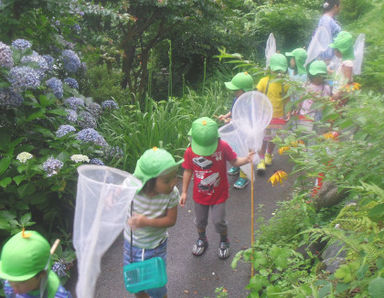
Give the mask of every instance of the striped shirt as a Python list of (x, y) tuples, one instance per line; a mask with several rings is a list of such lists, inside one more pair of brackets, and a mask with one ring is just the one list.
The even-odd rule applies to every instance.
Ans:
[[(6, 298), (40, 298), (40, 292), (38, 291), (22, 294), (16, 294), (11, 286), (7, 280), (5, 280), (4, 283), (4, 293)], [(72, 298), (72, 296), (69, 291), (68, 291), (61, 285), (60, 285), (54, 297), (57, 298)], [(47, 297), (46, 293), (43, 297)]]
[[(141, 194), (135, 194), (134, 200), (133, 213), (142, 214), (151, 219), (164, 217), (167, 213), (167, 210), (172, 208), (178, 205), (180, 196), (179, 191), (175, 186), (173, 190), (170, 194), (162, 194), (152, 197), (148, 197)], [(139, 248), (152, 249), (158, 246), (168, 237), (167, 228), (151, 227), (141, 227), (143, 228), (138, 228), (133, 231), (133, 241), (132, 245)], [(124, 236), (130, 243), (130, 227), (127, 223), (131, 213), (129, 206), (128, 214), (124, 230)]]

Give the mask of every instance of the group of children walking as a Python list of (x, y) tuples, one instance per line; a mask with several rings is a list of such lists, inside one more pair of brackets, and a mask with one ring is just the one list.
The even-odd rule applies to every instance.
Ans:
[[(226, 259), (230, 256), (225, 204), (229, 196), (226, 161), (232, 166), (228, 174), (238, 174), (240, 166), (252, 162), (255, 154), (259, 154), (260, 160), (256, 172), (263, 173), (268, 165), (272, 164), (272, 155), (274, 148), (272, 141), (278, 130), (285, 126), (287, 120), (293, 116), (297, 117), (297, 125), (309, 130), (313, 130), (313, 122), (321, 117), (321, 113), (312, 108), (317, 98), (331, 96), (336, 100), (341, 96), (339, 87), (352, 81), (353, 54), (352, 47), (352, 36), (346, 32), (340, 32), (331, 45), (342, 62), (334, 74), (333, 93), (326, 79), (328, 72), (326, 62), (319, 60), (314, 61), (304, 68), (306, 56), (305, 49), (297, 49), (284, 55), (276, 54), (270, 58), (270, 73), (261, 79), (256, 86), (257, 90), (267, 95), (273, 107), (273, 118), (265, 133), (264, 141), (259, 152), (250, 152), (247, 156), (239, 157), (226, 142), (220, 139), (217, 123), (209, 117), (203, 117), (194, 121), (188, 134), (190, 138), (190, 145), (184, 153), (184, 159), (177, 162), (166, 150), (155, 147), (146, 151), (137, 162), (134, 174), (143, 184), (134, 197), (134, 211), (132, 216), (127, 216), (124, 232), (124, 265), (158, 256), (162, 257), (165, 262), (167, 258), (167, 229), (176, 223), (178, 205), (184, 207), (188, 199), (188, 188), (193, 177), (193, 198), (197, 233), (195, 242), (192, 246), (192, 255), (202, 256), (208, 247), (206, 229), (210, 212), (216, 232), (220, 235), (217, 251), (219, 259)], [(70, 293), (60, 286), (57, 276), (50, 269), (51, 260), (48, 243), (39, 233), (32, 231), (16, 233), (3, 247), (0, 266), (0, 278), (6, 279), (4, 290), (7, 297), (71, 297)], [(293, 115), (284, 110), (285, 104), (289, 99), (287, 95), (289, 84), (283, 79), (287, 72), (292, 80), (303, 82), (309, 96), (305, 101), (292, 95), (291, 99), (299, 102), (298, 108)], [(234, 76), (231, 81), (225, 83), (226, 88), (233, 91), (235, 96), (234, 102), (244, 93), (254, 89), (253, 77), (249, 74), (243, 72)], [(166, 286), (135, 294), (138, 297), (165, 297), (167, 292)], [(176, 187), (179, 164), (184, 168), (181, 195)], [(241, 172), (239, 179), (234, 185), (237, 189), (245, 187), (249, 181)], [(219, 116), (219, 120), (230, 121), (231, 112)], [(132, 241), (129, 235), (134, 230)]]

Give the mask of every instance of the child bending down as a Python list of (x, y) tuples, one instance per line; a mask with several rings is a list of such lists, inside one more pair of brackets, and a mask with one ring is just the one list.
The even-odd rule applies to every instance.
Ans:
[[(133, 200), (133, 216), (128, 218), (124, 231), (124, 266), (130, 263), (141, 261), (155, 257), (161, 257), (166, 264), (167, 256), (167, 228), (172, 226), (176, 223), (177, 215), (177, 208), (180, 198), (178, 189), (176, 187), (178, 166), (182, 161), (176, 162), (170, 153), (165, 150), (155, 147), (146, 151), (137, 162), (133, 175), (143, 182), (143, 186), (135, 196)], [(166, 297), (167, 291), (166, 286), (159, 288), (151, 289), (135, 294), (138, 297)], [(130, 234), (132, 228), (133, 230), (132, 244)], [(132, 259), (130, 259), (130, 254), (132, 246)], [(129, 208), (129, 214), (131, 214), (131, 208)]]
[(208, 223), (208, 215), (211, 211), (212, 220), (215, 226), (216, 232), (220, 234), (220, 242), (217, 256), (221, 259), (227, 259), (230, 255), (227, 225), (225, 218), (225, 203), (229, 195), (228, 190), (228, 186), (226, 162), (229, 161), (232, 166), (239, 167), (247, 163), (252, 162), (254, 152), (250, 152), (247, 157), (238, 157), (228, 144), (219, 138), (218, 127), (217, 123), (208, 117), (204, 117), (196, 120), (192, 123), (192, 127), (190, 131), (191, 141), (191, 146), (186, 149), (184, 156), (184, 161), (182, 165), (184, 169), (182, 192), (180, 202), (181, 207), (185, 205), (187, 198), (187, 191), (193, 174), (194, 177), (193, 195), (195, 214), (195, 221), (198, 233), (198, 238), (192, 249), (192, 254), (196, 256), (200, 256), (206, 251), (208, 244), (206, 233), (206, 227)]

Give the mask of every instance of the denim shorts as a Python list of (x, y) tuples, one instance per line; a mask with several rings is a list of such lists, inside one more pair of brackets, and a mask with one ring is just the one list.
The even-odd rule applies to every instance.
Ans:
[[(167, 262), (167, 238), (160, 245), (153, 249), (145, 249), (132, 246), (132, 256), (133, 262), (137, 262), (153, 258), (154, 257), (160, 257), (164, 260), (165, 266)], [(157, 298), (161, 298), (167, 295), (167, 290), (166, 285), (164, 287), (146, 290), (145, 291), (150, 297)], [(131, 245), (125, 238), (124, 243), (124, 259), (123, 264), (124, 266), (131, 263), (130, 256), (130, 251)]]

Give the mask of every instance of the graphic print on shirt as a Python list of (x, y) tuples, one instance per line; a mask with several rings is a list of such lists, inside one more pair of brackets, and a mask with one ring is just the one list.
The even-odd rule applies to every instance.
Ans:
[[(214, 192), (214, 188), (218, 186), (220, 182), (220, 177), (219, 173), (208, 170), (213, 166), (213, 161), (206, 158), (202, 156), (199, 156), (192, 159), (193, 163), (201, 169), (200, 171), (194, 171), (197, 178), (201, 179), (198, 185), (199, 191), (206, 192), (213, 194)], [(216, 161), (222, 160), (222, 152), (220, 151), (214, 153), (211, 157), (216, 159)]]

